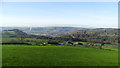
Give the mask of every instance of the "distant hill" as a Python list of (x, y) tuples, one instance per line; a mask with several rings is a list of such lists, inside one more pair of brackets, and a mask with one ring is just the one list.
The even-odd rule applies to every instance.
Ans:
[(24, 32), (20, 30), (16, 29), (13, 29), (9, 30), (3, 30), (2, 33), (2, 37), (5, 38), (17, 37), (19, 35), (20, 36), (21, 35), (25, 37), (26, 35), (27, 37), (27, 33)]
[(120, 36), (118, 36), (119, 29), (107, 28), (100, 28), (90, 29), (86, 28), (70, 27), (35, 27), (31, 28), (27, 27), (3, 27), (2, 30), (2, 32), (0, 32), (1, 33), (3, 38), (12, 38), (12, 37), (14, 38), (18, 36), (23, 36), (29, 38), (27, 37), (40, 38), (45, 38), (43, 39), (51, 38), (60, 40), (60, 39), (64, 40), (75, 41), (86, 41), (99, 43), (103, 41), (105, 42), (103, 43), (111, 44), (115, 44), (115, 46), (118, 42), (118, 37), (120, 37)]
[(64, 37), (69, 37), (70, 39), (70, 37), (74, 39), (78, 39), (82, 40), (80, 39), (85, 40), (90, 42), (94, 42), (98, 43), (102, 42), (110, 44), (116, 44), (114, 45), (118, 44), (119, 40), (118, 42), (118, 37), (120, 37), (118, 34), (120, 32), (118, 30), (120, 29), (106, 28), (97, 28), (95, 29), (90, 29), (82, 30), (78, 30), (71, 32), (67, 32)]
[(59, 36), (66, 34), (74, 34), (79, 33), (77, 34), (85, 32), (89, 33), (93, 33), (103, 35), (109, 34), (110, 35), (117, 35), (118, 33), (118, 29), (108, 28), (98, 28), (92, 29), (88, 28), (74, 27), (2, 27), (2, 31), (7, 30), (18, 29), (28, 34), (36, 35), (45, 36), (50, 36), (54, 37)]
[(69, 33), (73, 34), (76, 33), (74, 34), (79, 33), (85, 33), (90, 34), (88, 33), (95, 34), (93, 33), (98, 34), (107, 34), (118, 35), (118, 29), (110, 28), (94, 28), (96, 29), (91, 29), (81, 30), (77, 30)]
[(72, 27), (2, 27), (2, 30), (6, 30), (17, 29), (21, 30), (26, 33), (29, 34), (37, 35), (48, 36), (57, 36), (62, 34), (66, 32), (70, 32), (78, 30), (83, 30), (86, 28)]

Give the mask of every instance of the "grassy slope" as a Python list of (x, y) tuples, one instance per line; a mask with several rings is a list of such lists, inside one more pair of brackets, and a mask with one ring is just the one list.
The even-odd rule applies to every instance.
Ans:
[(118, 55), (117, 51), (109, 51), (97, 49), (81, 47), (64, 46), (33, 46), (17, 45), (18, 46), (12, 45), (3, 45), (3, 65), (6, 66), (114, 66), (118, 64)]

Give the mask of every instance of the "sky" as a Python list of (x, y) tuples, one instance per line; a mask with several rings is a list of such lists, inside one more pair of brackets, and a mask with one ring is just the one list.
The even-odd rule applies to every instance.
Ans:
[(0, 5), (2, 5), (1, 10), (0, 8), (2, 23), (0, 26), (7, 26), (11, 27), (15, 26), (20, 27), (35, 27), (52, 26), (71, 26), (84, 27), (101, 28), (117, 28), (118, 26), (118, 3), (116, 2), (1, 2)]

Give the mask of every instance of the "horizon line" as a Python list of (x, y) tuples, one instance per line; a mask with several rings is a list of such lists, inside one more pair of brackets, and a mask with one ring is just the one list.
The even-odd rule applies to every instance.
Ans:
[(5, 27), (10, 27), (10, 28), (14, 27), (18, 27), (23, 28), (23, 27), (27, 28), (32, 27), (32, 28), (45, 27), (69, 27), (82, 28), (120, 28), (118, 27), (87, 27), (75, 26), (0, 26), (0, 28)]

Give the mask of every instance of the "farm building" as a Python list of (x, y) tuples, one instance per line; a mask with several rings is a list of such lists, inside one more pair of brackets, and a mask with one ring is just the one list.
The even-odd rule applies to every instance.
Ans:
[(78, 43), (78, 45), (83, 45), (83, 43)]
[(64, 43), (60, 43), (57, 45), (66, 45)]
[(83, 43), (75, 42), (74, 45), (83, 45)]
[(66, 42), (66, 45), (73, 45), (73, 43), (71, 42)]

